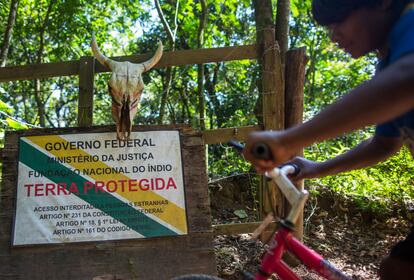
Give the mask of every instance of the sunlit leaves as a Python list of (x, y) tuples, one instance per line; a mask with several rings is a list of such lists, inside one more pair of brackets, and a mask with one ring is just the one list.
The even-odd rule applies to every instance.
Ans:
[(13, 129), (27, 129), (28, 127), (28, 126), (22, 123), (8, 117), (4, 120), (1, 120), (3, 124), (8, 124), (6, 125)]
[(12, 108), (8, 105), (2, 101), (0, 99), (0, 111), (4, 112), (5, 113), (10, 114), (12, 112)]
[(0, 121), (2, 125), (0, 131), (4, 129), (27, 129), (28, 127), (27, 125), (20, 121), (18, 121), (14, 119), (10, 116), (13, 112), (13, 111), (12, 107), (0, 100)]

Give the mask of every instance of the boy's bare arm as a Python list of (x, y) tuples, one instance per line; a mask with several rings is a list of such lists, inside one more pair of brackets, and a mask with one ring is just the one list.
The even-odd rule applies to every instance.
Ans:
[(296, 158), (292, 161), (300, 167), (301, 171), (295, 179), (314, 178), (322, 177), (365, 167), (373, 165), (386, 159), (398, 151), (401, 147), (403, 143), (402, 139), (398, 137), (392, 138), (379, 136), (375, 136), (363, 142), (354, 148), (343, 154), (324, 162), (315, 162), (300, 158)]

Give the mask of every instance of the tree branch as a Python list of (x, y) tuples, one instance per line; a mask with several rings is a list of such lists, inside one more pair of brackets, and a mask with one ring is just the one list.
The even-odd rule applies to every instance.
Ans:
[(3, 44), (0, 53), (0, 67), (4, 67), (6, 64), (7, 58), (8, 56), (8, 52), (11, 40), (13, 31), (13, 27), (15, 23), (17, 14), (19, 0), (12, 0), (10, 5), (10, 9), (9, 14), (7, 25), (4, 35)]
[(175, 40), (175, 35), (171, 30), (169, 25), (165, 17), (159, 2), (158, 0), (154, 0), (155, 5), (159, 16), (166, 32), (167, 32), (168, 37), (171, 42), (174, 42)]

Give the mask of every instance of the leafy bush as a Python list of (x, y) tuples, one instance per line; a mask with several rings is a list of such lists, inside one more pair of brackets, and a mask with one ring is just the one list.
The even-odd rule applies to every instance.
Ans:
[[(306, 183), (309, 185), (320, 185), (328, 187), (339, 193), (351, 198), (358, 204), (361, 209), (368, 209), (372, 211), (386, 214), (395, 211), (395, 208), (401, 208), (399, 212), (404, 212), (409, 211), (414, 200), (414, 175), (412, 171), (414, 168), (414, 162), (410, 153), (405, 147), (400, 152), (387, 160), (374, 166), (363, 169), (355, 170), (341, 174), (310, 180)], [(331, 147), (331, 151), (337, 151), (329, 154), (329, 157), (334, 157), (344, 152), (345, 148), (338, 142), (331, 141), (329, 144)], [(305, 153), (308, 159), (317, 160), (328, 159), (328, 154), (324, 153), (317, 155), (311, 152), (311, 149), (307, 149)]]
[(232, 148), (222, 145), (208, 145), (208, 157), (209, 155), (208, 164), (208, 169), (210, 181), (218, 178), (236, 175), (241, 174), (251, 173), (251, 165), (237, 152)]

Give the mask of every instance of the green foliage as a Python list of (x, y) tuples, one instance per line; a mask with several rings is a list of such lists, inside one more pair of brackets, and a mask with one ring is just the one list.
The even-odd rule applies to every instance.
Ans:
[(29, 127), (23, 122), (15, 119), (10, 116), (13, 112), (13, 111), (12, 107), (11, 107), (2, 101), (0, 99), (0, 121), (2, 125), (0, 129), (0, 132), (3, 133), (5, 129), (17, 129), (15, 130), (22, 129), (26, 129)]
[(208, 145), (208, 151), (209, 155), (221, 155), (218, 157), (209, 157), (208, 164), (209, 178), (214, 179), (225, 176), (230, 176), (236, 174), (240, 174), (249, 173), (251, 169), (250, 164), (246, 162), (242, 156), (232, 148), (226, 146), (218, 145)]
[(4, 113), (10, 114), (12, 112), (12, 108), (8, 105), (2, 101), (0, 99), (0, 110), (3, 114)]
[[(381, 213), (390, 213), (395, 210), (395, 205), (399, 205), (402, 211), (406, 210), (405, 208), (409, 207), (414, 198), (414, 175), (411, 170), (414, 170), (414, 162), (410, 153), (405, 147), (399, 153), (385, 161), (369, 168), (355, 170), (334, 176), (310, 180), (307, 184), (314, 185), (322, 185), (331, 188), (336, 192), (341, 193), (351, 198), (363, 209), (369, 209)], [(313, 160), (321, 161), (341, 154), (350, 148), (342, 145), (340, 141), (337, 141), (329, 143), (330, 153), (316, 153), (310, 149), (306, 149), (306, 157)]]
[(248, 218), (248, 215), (245, 210), (241, 209), (237, 210), (236, 211), (235, 209), (234, 214), (241, 219), (245, 219)]
[[(90, 39), (93, 31), (103, 53), (109, 56), (151, 52), (155, 50), (156, 40), (161, 38), (167, 51), (169, 47), (166, 33), (157, 15), (152, 1), (118, 1), (102, 0), (91, 3), (83, 0), (54, 1), (42, 0), (24, 0), (19, 2), (19, 8), (7, 62), (8, 66), (72, 60), (90, 54)], [(24, 119), (27, 123), (49, 127), (76, 126), (78, 80), (75, 76), (41, 80), (39, 89), (34, 81), (25, 81), (0, 84), (4, 93), (1, 100), (12, 106), (14, 110), (14, 116)], [(250, 61), (206, 65), (206, 78), (211, 80), (213, 90), (205, 91), (209, 127), (213, 128), (226, 126), (227, 118), (237, 124), (237, 119), (233, 116), (246, 116), (250, 120), (242, 123), (255, 123), (252, 110), (257, 94), (254, 89), (256, 63)], [(215, 47), (249, 43), (253, 43), (255, 34), (253, 15), (249, 1), (214, 1), (208, 3), (208, 16), (204, 47)], [(197, 67), (175, 67), (172, 88), (169, 94), (166, 119), (171, 123), (190, 123), (198, 127)], [(167, 70), (163, 69), (143, 74), (146, 85), (140, 109), (136, 124), (156, 124)], [(198, 1), (180, 1), (178, 15), (176, 49), (197, 48), (197, 31), (201, 7)], [(94, 120), (95, 125), (113, 123), (109, 108), (111, 103), (106, 84), (109, 74), (98, 74), (95, 79)], [(169, 25), (174, 25), (175, 3), (167, 1), (160, 2)], [(9, 8), (2, 5), (0, 12), (3, 18), (7, 18)], [(6, 26), (2, 23), (0, 33), (5, 31)], [(218, 68), (218, 77), (213, 76)], [(234, 95), (229, 100), (226, 95)], [(45, 121), (40, 120), (44, 114)]]
[[(157, 14), (153, 1), (109, 0), (86, 1), (82, 0), (20, 0), (7, 65), (20, 65), (75, 60), (91, 54), (90, 41), (93, 32), (102, 51), (106, 56), (130, 55), (136, 53), (154, 52), (157, 39), (161, 39), (167, 51), (173, 47)], [(291, 0), (290, 48), (305, 46), (310, 59), (307, 67), (305, 89), (305, 120), (309, 118), (357, 85), (370, 78), (374, 72), (374, 58), (352, 59), (330, 42), (325, 30), (315, 25), (310, 14), (310, 0)], [(1, 101), (0, 108), (2, 125), (0, 131), (25, 128), (25, 123), (44, 127), (60, 127), (77, 126), (78, 77), (60, 77), (49, 79), (42, 79), (39, 84), (31, 80), (0, 84)], [(204, 64), (205, 123), (208, 129), (231, 127), (256, 124), (255, 106), (260, 93), (256, 86), (260, 81), (257, 61), (245, 61)], [(353, 171), (343, 175), (316, 180), (310, 183), (327, 185), (338, 191), (347, 193), (360, 200), (362, 206), (375, 207), (385, 201), (405, 201), (414, 199), (411, 189), (413, 182), (413, 162), (406, 150), (385, 162), (369, 169)], [(243, 0), (212, 0), (207, 3), (208, 14), (205, 29), (203, 48), (253, 44), (256, 40), (254, 14), (251, 1)], [(172, 67), (172, 80), (166, 107), (166, 123), (188, 123), (196, 129), (200, 126), (197, 74), (197, 65)], [(175, 50), (198, 49), (198, 32), (201, 10), (200, 2), (196, 0), (179, 1), (177, 22), (175, 23), (176, 1), (161, 0), (160, 3), (166, 19), (172, 29), (177, 28)], [(144, 74), (143, 78), (146, 85), (135, 124), (157, 124), (162, 95), (166, 87), (167, 69), (155, 69)], [(209, 177), (213, 178), (251, 172), (251, 166), (241, 157), (231, 149), (220, 145), (209, 145), (208, 150)], [(372, 134), (372, 127), (364, 130), (310, 147), (305, 153), (309, 159), (324, 160), (344, 152)], [(108, 73), (102, 73), (95, 77), (94, 113), (94, 125), (113, 124), (110, 110), (111, 100), (107, 90)], [(0, 5), (0, 18), (8, 18), (9, 5)], [(0, 35), (6, 30), (6, 19), (0, 23)], [(376, 203), (367, 202), (366, 198)]]

